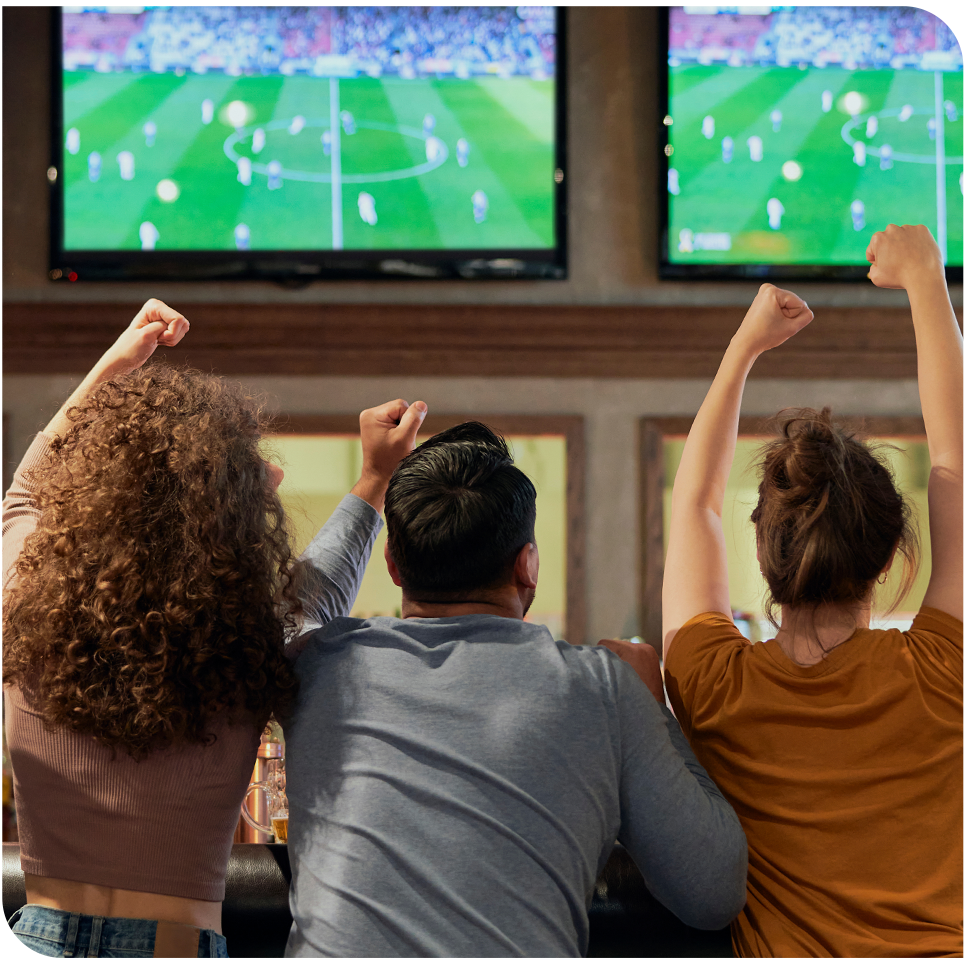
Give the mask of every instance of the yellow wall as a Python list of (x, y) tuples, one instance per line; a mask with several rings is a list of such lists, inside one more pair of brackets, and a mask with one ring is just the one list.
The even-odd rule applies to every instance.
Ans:
[[(723, 516), (728, 563), (728, 573), (732, 609), (749, 612), (755, 619), (758, 640), (771, 635), (771, 629), (763, 617), (763, 605), (766, 589), (756, 558), (755, 532), (749, 517), (757, 502), (757, 476), (754, 468), (758, 450), (764, 439), (743, 437), (738, 440), (733, 467), (727, 485)], [(886, 626), (907, 623), (920, 606), (930, 573), (930, 543), (928, 531), (927, 482), (930, 465), (926, 443), (922, 440), (896, 439), (879, 439), (897, 448), (882, 450), (882, 455), (890, 464), (900, 490), (913, 505), (921, 543), (921, 566), (911, 591), (890, 619), (883, 619), (893, 603), (894, 591), (900, 582), (897, 568), (878, 596), (876, 610)], [(674, 438), (666, 441), (664, 451), (666, 471), (664, 497), (664, 533), (669, 531), (671, 490), (686, 440)]]
[[(359, 477), (361, 468), (361, 446), (357, 437), (329, 435), (282, 435), (267, 436), (262, 447), (266, 456), (286, 470), (279, 492), (290, 519), (296, 550), (300, 553)], [(566, 528), (566, 452), (564, 436), (516, 436), (508, 438), (517, 465), (533, 482), (537, 492), (536, 538), (540, 553), (540, 575), (536, 599), (527, 620), (547, 625), (556, 638), (562, 635), (565, 618)], [(375, 546), (353, 612), (353, 616), (398, 615), (402, 594), (390, 579), (383, 558), (385, 535), (384, 528)]]

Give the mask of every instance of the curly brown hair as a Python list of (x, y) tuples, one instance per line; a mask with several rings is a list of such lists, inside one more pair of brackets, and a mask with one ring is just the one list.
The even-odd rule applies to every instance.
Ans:
[(68, 415), (73, 424), (63, 438), (54, 437), (49, 464), (37, 473), (39, 521), (15, 565), (16, 579), (4, 602), (3, 681), (29, 689), (33, 704), (49, 727), (69, 728), (140, 759), (152, 751), (181, 742), (211, 743), (214, 717), (263, 726), (271, 713), (287, 711), (296, 695), (296, 678), (283, 652), (286, 631), (293, 629), (299, 608), (293, 582), (293, 562), (284, 512), (257, 445), (267, 425), (260, 405), (239, 386), (203, 373), (155, 364), (100, 385)]

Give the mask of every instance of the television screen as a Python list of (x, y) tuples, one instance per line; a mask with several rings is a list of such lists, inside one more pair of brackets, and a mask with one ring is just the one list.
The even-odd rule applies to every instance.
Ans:
[(281, 274), (506, 275), (562, 277), (565, 273), (557, 15), (554, 7), (64, 7), (56, 41), (60, 65), (53, 178), (54, 208), (52, 275), (102, 277)]
[(940, 244), (952, 277), (960, 279), (963, 259), (963, 147), (962, 52), (954, 35), (942, 21), (920, 9), (899, 7), (675, 7), (666, 12), (665, 211), (661, 269), (663, 275), (759, 275), (858, 278), (867, 272), (865, 252), (871, 234), (890, 223), (926, 223)]

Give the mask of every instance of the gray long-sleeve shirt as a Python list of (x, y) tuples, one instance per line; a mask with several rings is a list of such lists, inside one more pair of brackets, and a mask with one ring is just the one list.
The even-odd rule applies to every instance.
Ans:
[(606, 649), (577, 647), (554, 640), (546, 628), (496, 616), (474, 615), (440, 619), (338, 619), (309, 635), (310, 643), (294, 666), (302, 684), (294, 715), (286, 722), (293, 925), (288, 956), (575, 956), (586, 952), (592, 888), (617, 836), (634, 858), (653, 894), (686, 922), (702, 928), (723, 927), (745, 903), (746, 843), (736, 815), (698, 763), (670, 713), (656, 702), (631, 668)]

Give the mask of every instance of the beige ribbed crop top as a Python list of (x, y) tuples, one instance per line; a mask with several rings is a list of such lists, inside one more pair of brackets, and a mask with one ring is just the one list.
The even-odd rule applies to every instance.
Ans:
[[(259, 746), (260, 727), (213, 723), (211, 729), (217, 739), (210, 745), (185, 744), (151, 754), (138, 763), (121, 750), (115, 754), (86, 735), (46, 727), (32, 708), (30, 693), (15, 687), (4, 687), (6, 737), (11, 761), (20, 838), (21, 868), (28, 873), (119, 888), (210, 901), (223, 901), (225, 876), (235, 827)], [(348, 495), (313, 542), (303, 562), (316, 573), (310, 599), (303, 599), (309, 627), (349, 613), (381, 522), (378, 513), (361, 499)], [(49, 452), (47, 438), (40, 433), (27, 451), (3, 504), (3, 572), (5, 586), (25, 540), (38, 522), (31, 471), (43, 465)], [(287, 648), (292, 659), (304, 644), (304, 637)]]
[(4, 688), (7, 743), (14, 766), (14, 793), (18, 804), (21, 868), (28, 873), (119, 888), (211, 901), (223, 901), (225, 875), (240, 807), (257, 756), (260, 728), (214, 726), (217, 740), (209, 746), (190, 744), (154, 753), (138, 763), (121, 750), (115, 754), (89, 737), (60, 729), (49, 731), (30, 707), (28, 694), (9, 686)]

